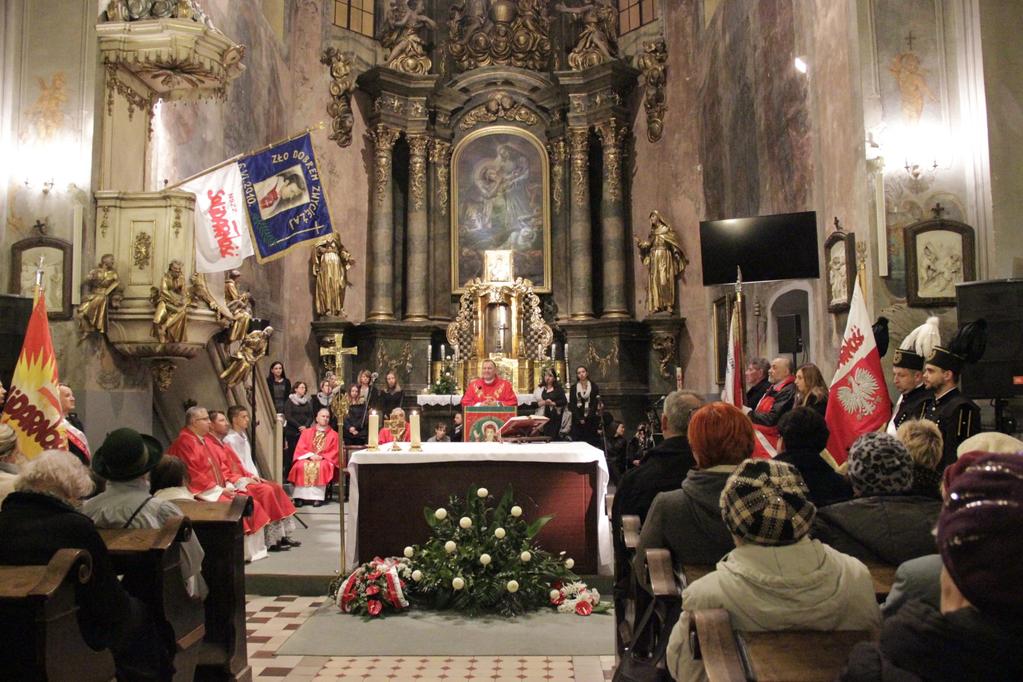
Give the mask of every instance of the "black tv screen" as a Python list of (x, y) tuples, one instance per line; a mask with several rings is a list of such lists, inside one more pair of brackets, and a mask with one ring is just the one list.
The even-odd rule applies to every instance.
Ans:
[(731, 283), (736, 281), (737, 267), (741, 267), (743, 280), (748, 282), (791, 279), (819, 278), (819, 257), (816, 214), (812, 211), (796, 213), (700, 222), (701, 256), (704, 286)]

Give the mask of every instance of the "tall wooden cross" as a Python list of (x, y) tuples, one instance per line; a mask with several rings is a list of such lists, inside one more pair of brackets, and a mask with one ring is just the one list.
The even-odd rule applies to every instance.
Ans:
[(321, 346), (319, 352), (321, 358), (329, 357), (333, 359), (333, 370), (342, 383), (347, 383), (345, 361), (345, 356), (358, 354), (358, 347), (350, 347), (347, 348), (343, 346), (343, 333), (336, 333), (331, 336), (332, 344), (326, 347)]

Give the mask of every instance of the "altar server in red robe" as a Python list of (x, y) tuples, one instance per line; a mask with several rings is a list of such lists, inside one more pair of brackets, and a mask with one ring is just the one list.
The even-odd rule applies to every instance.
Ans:
[[(234, 486), (225, 476), (219, 455), (211, 446), (211, 421), (206, 408), (195, 406), (186, 411), (186, 424), (168, 450), (167, 454), (177, 457), (187, 465), (189, 477), (189, 490), (198, 498), (205, 501), (230, 501), (237, 494)], [(247, 536), (262, 530), (270, 520), (268, 513), (262, 506), (254, 504), (252, 516), (244, 519), (244, 531)], [(262, 532), (257, 536), (262, 540)]]
[(247, 471), (240, 458), (230, 445), (223, 440), (231, 430), (225, 413), (218, 411), (210, 411), (212, 431), (208, 439), (210, 447), (220, 458), (225, 479), (234, 485), (236, 491), (252, 496), (256, 505), (265, 509), (270, 519), (264, 530), (266, 545), (269, 551), (280, 551), (292, 547), (299, 547), (302, 543), (289, 537), (294, 528), (293, 516), (296, 509), (279, 483), (265, 480)]
[(379, 444), (391, 443), (395, 441), (404, 442), (410, 442), (410, 429), (405, 417), (405, 413), (403, 409), (399, 407), (393, 409), (387, 422), (388, 425), (380, 429), (379, 434)]
[(511, 406), (517, 406), (518, 400), (511, 383), (497, 376), (497, 364), (491, 359), (486, 359), (481, 366), (482, 376), (471, 381), (467, 387), (466, 391), (461, 400), (461, 406), (466, 407), (479, 405), (492, 406), (498, 405)]
[(292, 496), (296, 506), (301, 506), (307, 501), (311, 501), (314, 507), (321, 506), (325, 497), (326, 486), (330, 484), (339, 465), (339, 435), (329, 426), (330, 416), (330, 409), (322, 408), (317, 412), (314, 425), (302, 432), (295, 450), (293, 464), (288, 478), (295, 486)]

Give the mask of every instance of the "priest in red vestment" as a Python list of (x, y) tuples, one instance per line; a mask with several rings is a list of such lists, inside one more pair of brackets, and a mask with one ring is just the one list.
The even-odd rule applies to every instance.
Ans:
[(461, 400), (461, 406), (466, 407), (479, 405), (490, 406), (500, 405), (509, 406), (516, 406), (518, 402), (517, 397), (510, 382), (498, 377), (496, 363), (490, 359), (486, 359), (481, 366), (482, 376), (471, 381), (468, 386)]
[(410, 429), (405, 417), (405, 413), (403, 409), (399, 407), (393, 409), (385, 427), (379, 430), (379, 444), (391, 443), (395, 441), (402, 442), (410, 442)]
[(296, 506), (300, 506), (310, 500), (315, 508), (321, 506), (325, 497), (326, 486), (332, 482), (335, 470), (339, 467), (339, 453), (340, 441), (337, 432), (329, 426), (331, 414), (329, 408), (322, 408), (317, 412), (314, 424), (302, 432), (295, 449), (293, 463), (288, 479), (295, 485), (293, 496)]
[[(189, 476), (189, 490), (201, 500), (213, 502), (220, 501), (230, 501), (235, 495), (234, 485), (226, 479), (219, 454), (211, 447), (211, 421), (207, 409), (196, 406), (186, 411), (186, 424), (168, 450), (166, 454), (177, 457), (186, 464)], [(252, 516), (244, 518), (243, 525), (247, 536), (262, 530), (270, 520), (268, 513), (262, 506), (254, 504)], [(263, 534), (259, 532), (258, 537), (262, 540)]]
[(222, 463), (222, 469), (225, 479), (233, 485), (236, 491), (252, 496), (255, 504), (266, 510), (270, 520), (264, 530), (267, 548), (271, 551), (279, 551), (292, 547), (300, 546), (301, 542), (294, 540), (289, 536), (294, 527), (293, 517), (295, 508), (287, 494), (277, 482), (263, 480), (258, 476), (247, 472), (239, 457), (229, 445), (224, 442), (224, 437), (231, 431), (225, 412), (211, 410), (210, 414), (212, 431), (208, 439), (210, 449), (216, 452)]

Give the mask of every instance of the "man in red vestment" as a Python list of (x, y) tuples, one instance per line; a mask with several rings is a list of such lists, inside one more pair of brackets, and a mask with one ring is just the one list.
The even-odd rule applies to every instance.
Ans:
[(225, 480), (231, 483), (237, 491), (252, 496), (255, 504), (266, 510), (270, 520), (265, 529), (267, 547), (269, 551), (280, 551), (292, 547), (300, 546), (301, 542), (292, 539), (288, 536), (293, 526), (291, 518), (295, 513), (295, 508), (287, 494), (278, 483), (264, 480), (247, 472), (237, 454), (223, 439), (231, 431), (225, 412), (217, 411), (209, 411), (212, 431), (207, 439), (210, 449), (215, 452), (220, 459)]
[[(211, 447), (210, 440), (211, 421), (207, 409), (197, 406), (189, 408), (186, 414), (186, 424), (168, 450), (167, 454), (177, 457), (186, 464), (189, 476), (189, 490), (201, 500), (214, 502), (231, 500), (236, 493), (233, 484), (226, 479), (220, 457)], [(270, 520), (268, 512), (254, 501), (252, 516), (244, 519), (243, 524), (247, 536), (263, 529)]]
[(516, 406), (518, 402), (517, 397), (510, 382), (497, 376), (497, 369), (496, 364), (493, 360), (487, 359), (482, 364), (482, 376), (471, 381), (467, 387), (466, 391), (461, 400), (461, 406), (466, 407), (479, 405), (490, 406), (500, 405), (509, 406)]
[(393, 409), (390, 415), (390, 419), (386, 422), (388, 425), (380, 429), (379, 434), (379, 444), (391, 443), (395, 441), (404, 442), (410, 442), (410, 429), (405, 417), (405, 413), (402, 408), (398, 407)]

